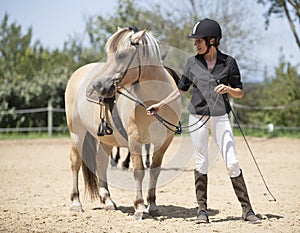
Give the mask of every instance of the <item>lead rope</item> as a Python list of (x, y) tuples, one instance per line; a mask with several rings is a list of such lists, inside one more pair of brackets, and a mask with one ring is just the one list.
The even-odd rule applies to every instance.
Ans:
[[(168, 121), (162, 117), (156, 112), (152, 112), (155, 117), (156, 117), (158, 121), (164, 125), (167, 129), (175, 133), (176, 134), (181, 134), (182, 132), (180, 121), (178, 126)], [(117, 92), (122, 95), (143, 107), (143, 108), (147, 109), (148, 107), (146, 104), (136, 97), (134, 98), (124, 93), (119, 90)], [(123, 89), (127, 92), (132, 95), (132, 93), (126, 87), (122, 86), (122, 90)], [(177, 128), (175, 129), (177, 130), (172, 129), (171, 127)]]
[[(176, 134), (187, 134), (191, 132), (193, 132), (201, 128), (206, 124), (210, 117), (210, 116), (204, 121), (202, 125), (191, 131), (187, 132), (183, 132), (182, 128), (183, 129), (189, 128), (195, 125), (202, 120), (204, 116), (203, 116), (196, 122), (191, 125), (187, 126), (181, 126), (181, 124), (180, 120), (178, 125), (176, 125), (170, 122), (158, 114), (158, 113), (154, 111), (150, 112), (156, 117), (158, 121), (164, 125), (167, 129), (175, 133)], [(136, 96), (132, 97), (133, 95), (129, 89), (122, 85), (120, 85), (121, 88), (131, 95), (132, 96), (130, 96), (119, 90), (116, 92), (135, 102), (144, 108), (147, 109), (148, 107), (146, 104), (137, 97)], [(175, 129), (175, 130), (171, 128), (172, 127), (176, 128)]]

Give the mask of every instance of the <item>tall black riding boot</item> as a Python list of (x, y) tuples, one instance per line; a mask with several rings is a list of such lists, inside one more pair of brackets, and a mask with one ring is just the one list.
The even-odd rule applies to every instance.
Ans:
[(231, 181), (236, 195), (238, 199), (241, 204), (242, 210), (242, 217), (245, 221), (249, 221), (253, 223), (256, 223), (260, 221), (261, 220), (257, 217), (252, 209), (252, 207), (250, 201), (245, 183), (242, 172), (241, 170), (241, 174), (237, 177), (231, 178)]
[(202, 223), (208, 223), (209, 221), (207, 211), (207, 174), (202, 174), (195, 170), (194, 171), (195, 179), (195, 183), (196, 197), (198, 204), (198, 211), (196, 221), (195, 221), (197, 224)]

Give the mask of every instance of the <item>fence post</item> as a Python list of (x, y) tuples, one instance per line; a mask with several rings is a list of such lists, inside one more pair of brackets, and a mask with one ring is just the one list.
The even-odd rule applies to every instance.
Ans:
[(50, 99), (48, 102), (48, 108), (47, 106), (48, 112), (48, 127), (47, 125), (48, 131), (48, 136), (52, 137), (50, 136), (52, 136), (53, 126), (53, 111), (52, 102)]
[(273, 123), (269, 123), (268, 125), (267, 123), (267, 129), (268, 133), (273, 133), (274, 131), (274, 124)]

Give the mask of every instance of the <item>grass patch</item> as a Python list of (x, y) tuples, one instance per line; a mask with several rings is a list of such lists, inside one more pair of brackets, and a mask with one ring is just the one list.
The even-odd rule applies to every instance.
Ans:
[(13, 132), (15, 133), (0, 133), (0, 140), (8, 140), (25, 139), (37, 139), (46, 138), (44, 139), (51, 138), (63, 138), (70, 137), (68, 132), (65, 132), (53, 133), (52, 136), (49, 136), (48, 133), (44, 132), (35, 132), (21, 133), (17, 133)]
[[(300, 132), (298, 131), (286, 131), (280, 130), (274, 131), (271, 133), (267, 132), (266, 130), (250, 129), (242, 128), (242, 130), (246, 137), (247, 136), (255, 137), (274, 138), (278, 137), (293, 138), (300, 138)], [(235, 136), (243, 136), (238, 128), (234, 128), (233, 131)]]
[[(51, 136), (49, 136), (47, 132), (33, 132), (21, 133), (14, 132), (12, 133), (0, 133), (0, 140), (6, 140), (27, 139), (37, 139), (46, 138), (44, 139), (51, 138), (68, 138), (70, 137), (69, 132), (56, 132)], [(271, 133), (266, 132), (268, 131), (263, 130), (253, 129), (248, 129), (244, 128), (242, 129), (246, 137), (248, 136), (253, 137), (275, 138), (277, 137), (296, 138), (300, 138), (300, 132), (298, 131), (275, 131)], [(243, 136), (238, 128), (234, 128), (233, 131), (235, 136)], [(183, 134), (183, 136), (189, 136), (189, 134)]]

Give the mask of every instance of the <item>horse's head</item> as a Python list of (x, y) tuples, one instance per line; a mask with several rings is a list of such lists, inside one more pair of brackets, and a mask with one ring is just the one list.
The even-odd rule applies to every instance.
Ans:
[(106, 63), (101, 73), (95, 80), (93, 85), (98, 94), (107, 98), (114, 96), (118, 87), (132, 84), (138, 82), (142, 74), (142, 67), (148, 64), (161, 64), (160, 49), (159, 51), (158, 41), (145, 29), (141, 31), (138, 31), (131, 27), (120, 29), (110, 37), (106, 45), (107, 59)]

